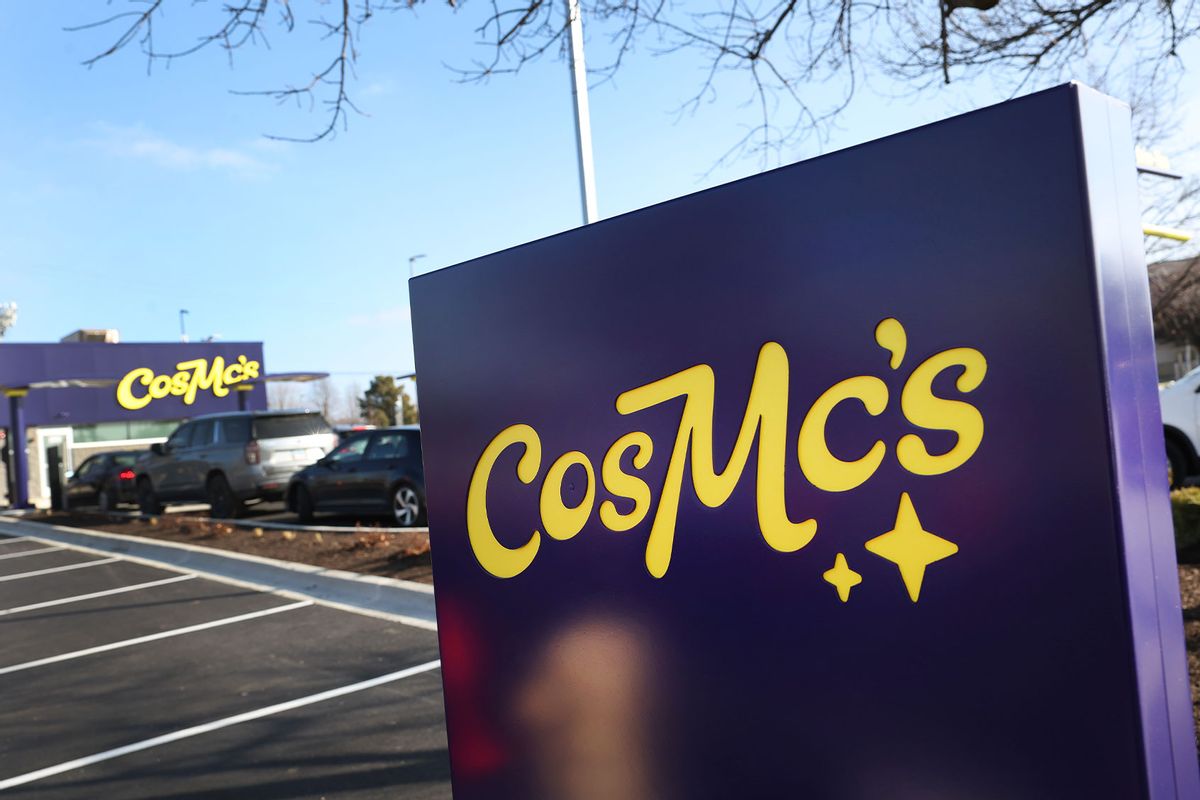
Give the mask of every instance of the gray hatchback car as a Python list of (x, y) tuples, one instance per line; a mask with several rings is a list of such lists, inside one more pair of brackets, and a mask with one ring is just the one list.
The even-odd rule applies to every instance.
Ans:
[(320, 459), (337, 444), (337, 436), (319, 413), (304, 411), (227, 412), (198, 417), (180, 425), (164, 443), (155, 445), (136, 465), (136, 489), (139, 506), (145, 514), (160, 514), (166, 504), (204, 502), (210, 504), (214, 518), (236, 518), (251, 503), (282, 498), (292, 475)]

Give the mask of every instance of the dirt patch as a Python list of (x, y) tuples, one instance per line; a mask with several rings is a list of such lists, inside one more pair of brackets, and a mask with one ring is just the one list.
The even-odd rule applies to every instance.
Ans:
[(93, 513), (67, 512), (52, 512), (31, 516), (30, 520), (191, 544), (328, 568), (421, 582), (432, 583), (428, 533), (390, 533), (365, 527), (349, 528), (343, 533), (294, 531), (271, 528), (236, 526), (193, 517), (160, 516), (146, 520)]

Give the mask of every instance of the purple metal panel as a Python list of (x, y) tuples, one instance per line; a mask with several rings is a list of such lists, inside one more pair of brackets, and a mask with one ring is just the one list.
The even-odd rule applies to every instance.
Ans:
[[(411, 282), (448, 728), (456, 798), (878, 798), (1181, 798), (1194, 796), (1195, 762), (1184, 757), (1188, 711), (1165, 501), (1145, 288), (1131, 225), (1130, 154), (1106, 105), (1069, 85), (761, 175), (417, 278)], [(723, 499), (684, 461), (669, 568), (651, 567), (648, 550), (676, 455), (704, 448), (702, 437), (680, 438), (682, 397), (636, 411), (625, 393), (683, 373), (713, 380), (712, 449), (719, 470), (738, 442), (758, 365), (784, 354), (788, 368), (754, 402), (787, 400), (786, 418), (763, 416), (742, 474)], [(927, 472), (899, 452), (906, 437), (919, 434), (933, 455), (954, 451), (966, 437), (935, 428), (957, 412), (939, 405), (923, 419), (918, 365), (948, 351), (977, 353), (987, 365), (939, 370), (930, 387), (935, 396), (969, 403), (984, 420), (977, 451), (946, 475)], [(870, 479), (845, 491), (803, 468), (802, 424), (832, 388), (852, 377), (884, 399), (881, 409), (851, 400), (829, 412), (825, 444), (843, 460), (883, 447)], [(601, 503), (622, 514), (635, 507), (602, 464), (611, 445), (634, 431), (654, 443), (647, 461), (621, 458), (618, 469), (646, 482), (649, 514), (627, 531), (604, 521)], [(762, 485), (781, 480), (788, 518), (817, 520), (816, 536), (791, 552), (766, 536)], [(500, 550), (538, 542), (533, 560), (505, 578), (490, 556), (469, 496), (481, 497)], [(539, 448), (501, 450), (481, 495), (475, 478), (499, 433), (533, 429)], [(553, 508), (591, 504), (578, 534)], [(903, 352), (879, 325), (897, 319), (907, 333)], [(552, 477), (551, 462), (589, 459)]]
[(1128, 106), (1084, 87), (1079, 87), (1082, 153), (1094, 257), (1097, 261), (1098, 293), (1112, 433), (1112, 460), (1122, 535), (1133, 642), (1141, 704), (1141, 720), (1151, 798), (1200, 798), (1200, 779), (1196, 767), (1196, 749), (1172, 523), (1163, 472), (1164, 444), (1160, 405), (1156, 389), (1157, 375), (1150, 303)]
[[(147, 367), (157, 374), (174, 374), (177, 364), (194, 359), (206, 359), (210, 362), (219, 357), (230, 363), (243, 356), (263, 364), (262, 343), (238, 342), (214, 343), (144, 343), (112, 344), (94, 343), (0, 344), (0, 386), (25, 386), (33, 382), (59, 379), (96, 378), (117, 381), (133, 369)], [(182, 397), (170, 396), (155, 400), (140, 410), (124, 409), (116, 402), (115, 387), (33, 390), (25, 399), (26, 423), (31, 426), (74, 425), (132, 420), (167, 420), (238, 409), (238, 399), (232, 389), (222, 398), (209, 391), (199, 391), (193, 404), (186, 404)], [(266, 409), (265, 390), (250, 391), (246, 407), (255, 410)], [(8, 412), (0, 412), (0, 426), (9, 426)]]

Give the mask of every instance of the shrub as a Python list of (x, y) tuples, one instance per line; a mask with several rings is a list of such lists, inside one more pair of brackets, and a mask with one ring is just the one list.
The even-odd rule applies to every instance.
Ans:
[(1180, 561), (1200, 561), (1200, 487), (1185, 487), (1170, 492), (1177, 555)]

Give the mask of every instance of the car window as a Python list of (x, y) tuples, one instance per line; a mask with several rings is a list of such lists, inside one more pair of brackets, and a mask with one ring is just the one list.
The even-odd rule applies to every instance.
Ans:
[(168, 437), (167, 445), (172, 449), (187, 447), (194, 428), (193, 424), (185, 424), (176, 429), (177, 430)]
[(76, 472), (76, 477), (83, 479), (89, 478), (92, 474), (98, 470), (100, 459), (94, 456), (86, 460), (79, 468)]
[(267, 439), (332, 433), (332, 429), (320, 414), (313, 413), (301, 414), (272, 415), (255, 418), (253, 427), (255, 439)]
[(189, 446), (194, 447), (201, 447), (211, 445), (213, 441), (214, 427), (214, 420), (203, 420), (195, 423)]
[(217, 442), (224, 443), (244, 444), (250, 440), (251, 421), (250, 417), (230, 417), (217, 420)]
[(408, 439), (403, 432), (382, 432), (374, 435), (367, 451), (366, 457), (371, 460), (378, 460), (399, 459), (407, 457), (409, 449), (408, 444)]
[(130, 453), (115, 455), (112, 460), (114, 465), (118, 467), (131, 467), (136, 464), (138, 457), (136, 454)]
[(369, 440), (368, 436), (360, 436), (347, 442), (330, 453), (327, 460), (342, 464), (358, 461), (362, 459)]

